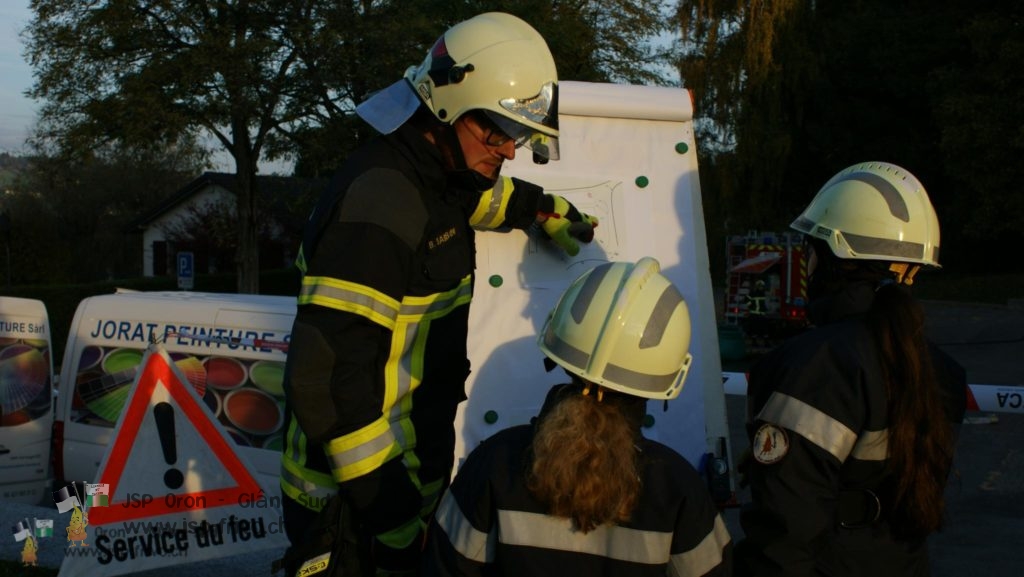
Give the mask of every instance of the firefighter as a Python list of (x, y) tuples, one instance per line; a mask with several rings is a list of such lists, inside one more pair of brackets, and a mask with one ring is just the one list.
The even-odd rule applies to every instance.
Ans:
[(334, 177), (309, 219), (297, 262), (303, 276), (286, 369), (285, 388), (288, 412), (281, 475), (286, 532), (292, 544), (284, 563), (289, 570), (309, 574), (319, 567), (318, 556), (333, 547), (331, 573), (342, 560), (350, 574), (414, 574), (419, 564), (425, 526), (451, 474), (454, 449), (454, 419), (470, 369), (466, 341), (474, 275), (474, 229), (539, 228), (570, 255), (592, 239), (597, 220), (577, 210), (563, 198), (545, 193), (536, 185), (499, 175), (502, 164), (524, 146), (541, 159), (558, 159), (557, 76), (554, 61), (543, 38), (522, 19), (503, 13), (484, 13), (452, 27), (439, 38), (420, 65), (410, 68), (402, 79), (360, 104), (355, 111), (381, 134), (352, 154)]
[(740, 514), (745, 538), (736, 545), (736, 575), (908, 577), (929, 575), (926, 536), (942, 527), (945, 483), (952, 466), (956, 425), (963, 420), (967, 380), (963, 368), (924, 339), (922, 310), (909, 291), (922, 267), (938, 268), (940, 232), (937, 216), (922, 184), (908, 171), (890, 163), (872, 162), (851, 166), (831, 178), (791, 226), (809, 241), (809, 314), (814, 327), (770, 352), (749, 372), (748, 425), (752, 457), (744, 468), (753, 503)]
[(443, 499), (429, 532), (425, 574), (431, 576), (505, 575), (510, 576), (728, 576), (731, 570), (731, 539), (701, 477), (685, 459), (666, 446), (642, 437), (641, 428), (648, 399), (669, 400), (680, 394), (689, 366), (690, 319), (687, 305), (652, 257), (634, 263), (605, 263), (583, 274), (566, 290), (541, 332), (538, 343), (552, 366), (559, 365), (571, 376), (571, 383), (553, 387), (535, 423), (506, 429), (486, 440), (469, 455)]

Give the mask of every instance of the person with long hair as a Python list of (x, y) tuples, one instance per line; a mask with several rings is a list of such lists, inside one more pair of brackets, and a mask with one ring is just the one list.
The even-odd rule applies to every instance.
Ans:
[(923, 310), (909, 290), (923, 267), (938, 268), (939, 222), (923, 185), (907, 170), (889, 163), (869, 162), (848, 167), (829, 180), (791, 227), (807, 236), (809, 315), (813, 329), (794, 337), (761, 359), (750, 371), (748, 394), (748, 431), (751, 442), (750, 458), (742, 467), (752, 492), (752, 503), (740, 515), (745, 538), (736, 545), (737, 575), (914, 577), (930, 575), (926, 537), (943, 526), (945, 485), (952, 469), (956, 430), (966, 407), (966, 378), (964, 369), (925, 338)]
[(685, 301), (651, 257), (634, 263), (605, 263), (586, 272), (568, 287), (540, 334), (539, 345), (552, 366), (560, 366), (571, 376), (571, 382), (553, 387), (534, 423), (505, 429), (486, 440), (468, 456), (442, 500), (428, 533), (425, 576), (507, 575), (520, 577), (541, 576), (728, 576), (731, 571), (731, 537), (700, 476), (684, 458), (665, 445), (643, 438), (641, 428), (648, 399), (669, 400), (678, 397), (691, 362), (689, 313)]

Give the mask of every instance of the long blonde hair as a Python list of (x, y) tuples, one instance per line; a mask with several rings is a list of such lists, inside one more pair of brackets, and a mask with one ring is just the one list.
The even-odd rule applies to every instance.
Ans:
[(639, 438), (639, 417), (633, 415), (637, 406), (643, 407), (643, 400), (605, 391), (600, 401), (596, 390), (586, 395), (578, 393), (578, 387), (567, 387), (554, 406), (541, 416), (532, 444), (532, 461), (527, 472), (526, 487), (535, 498), (547, 507), (547, 514), (572, 520), (574, 528), (585, 533), (602, 525), (628, 520), (637, 502), (641, 488), (639, 454), (636, 444)]

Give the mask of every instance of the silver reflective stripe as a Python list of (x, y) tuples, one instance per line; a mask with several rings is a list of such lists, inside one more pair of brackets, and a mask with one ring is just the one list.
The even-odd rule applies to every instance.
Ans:
[(698, 545), (689, 551), (672, 555), (669, 566), (669, 577), (686, 577), (697, 575), (704, 575), (721, 564), (723, 559), (722, 552), (731, 539), (730, 535), (720, 515), (716, 515), (715, 521), (712, 529)]
[[(301, 288), (298, 303), (303, 304), (314, 302), (323, 306), (345, 310), (342, 306), (336, 306), (333, 302), (339, 305), (350, 304), (358, 310), (367, 310), (389, 320), (393, 324), (398, 314), (398, 310), (379, 301), (368, 295), (319, 282), (307, 276)], [(372, 315), (364, 314), (368, 319)], [(325, 303), (323, 299), (330, 301)]]
[(593, 269), (580, 289), (570, 310), (572, 318), (577, 324), (581, 324), (596, 294), (598, 289), (611, 269), (614, 263), (607, 263), (598, 266)]
[(879, 431), (863, 431), (857, 441), (851, 452), (850, 457), (864, 461), (882, 461), (888, 459), (888, 430), (884, 429)]
[(396, 440), (392, 430), (388, 428), (378, 435), (349, 449), (331, 453), (328, 447), (328, 456), (333, 463), (333, 469), (336, 471), (345, 469), (377, 454), (395, 444)]
[(590, 354), (583, 351), (575, 347), (557, 336), (550, 326), (544, 336), (544, 342), (552, 354), (569, 364), (575, 367), (587, 367), (590, 360)]
[(857, 435), (842, 423), (814, 407), (791, 396), (774, 392), (757, 417), (757, 419), (776, 424), (797, 433), (834, 456), (841, 462), (845, 461), (857, 440)]
[(908, 258), (926, 258), (924, 245), (919, 243), (864, 236), (844, 231), (840, 233), (854, 252), (867, 255), (879, 255), (896, 256)]
[(573, 529), (571, 520), (547, 516), (542, 514), (503, 510), (498, 510), (498, 539), (502, 544), (590, 554), (623, 561), (655, 565), (669, 563), (673, 533), (669, 532), (646, 531), (616, 526), (603, 525), (586, 534)]
[(666, 286), (654, 308), (642, 334), (639, 344), (640, 349), (652, 348), (660, 344), (666, 328), (673, 314), (683, 299), (674, 286), (670, 284)]
[(485, 533), (474, 528), (462, 512), (451, 491), (447, 491), (442, 499), (441, 503), (435, 515), (438, 524), (448, 537), (449, 541), (457, 552), (467, 559), (481, 563), (488, 563), (494, 561), (495, 539), (494, 531)]
[(491, 190), (490, 199), (486, 212), (479, 220), (478, 224), (490, 228), (496, 227), (501, 221), (497, 223), (493, 222), (499, 214), (504, 197), (511, 192), (511, 186), (506, 192), (505, 188), (507, 177), (499, 177)]
[(678, 376), (678, 372), (665, 375), (652, 375), (642, 373), (616, 365), (609, 363), (603, 372), (602, 377), (613, 383), (629, 383), (630, 387), (637, 390), (660, 393), (664, 392), (670, 389)]

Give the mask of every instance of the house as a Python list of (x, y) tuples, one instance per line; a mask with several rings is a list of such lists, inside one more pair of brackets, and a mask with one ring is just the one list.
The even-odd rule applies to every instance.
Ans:
[[(206, 172), (180, 189), (152, 210), (129, 225), (130, 231), (142, 234), (143, 277), (174, 275), (177, 252), (193, 252), (196, 274), (233, 271), (237, 237), (235, 211), (234, 174)], [(257, 175), (254, 182), (257, 201), (257, 219), (261, 269), (284, 268), (292, 263), (301, 239), (302, 229), (309, 213), (328, 181), (324, 179)]]

